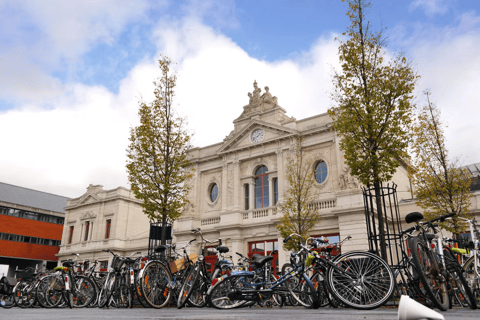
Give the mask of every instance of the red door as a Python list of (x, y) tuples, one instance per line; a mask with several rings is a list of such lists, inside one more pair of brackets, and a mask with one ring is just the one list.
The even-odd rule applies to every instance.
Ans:
[(275, 276), (278, 272), (278, 239), (268, 240), (249, 242), (249, 250), (248, 257), (251, 259), (254, 254), (265, 255), (271, 255), (275, 258), (272, 261), (272, 268)]

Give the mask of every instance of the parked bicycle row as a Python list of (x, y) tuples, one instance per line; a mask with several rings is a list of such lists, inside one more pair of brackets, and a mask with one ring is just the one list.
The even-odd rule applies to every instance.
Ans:
[[(3, 278), (0, 282), (0, 304), (4, 307), (32, 307), (36, 305), (47, 308), (60, 307), (132, 307), (136, 304), (145, 307), (162, 308), (169, 305), (199, 307), (211, 306), (220, 309), (227, 309), (254, 305), (267, 306), (300, 305), (307, 308), (336, 307), (340, 306), (366, 310), (376, 308), (405, 294), (429, 307), (436, 307), (444, 311), (455, 304), (475, 309), (480, 302), (480, 270), (478, 240), (468, 243), (467, 250), (451, 249), (447, 245), (453, 240), (438, 236), (438, 223), (453, 216), (449, 215), (422, 223), (423, 216), (419, 213), (412, 213), (406, 216), (406, 223), (417, 223), (414, 227), (402, 231), (399, 240), (407, 243), (407, 248), (401, 245), (402, 259), (393, 268), (375, 253), (355, 251), (345, 253), (335, 257), (331, 253), (332, 249), (350, 239), (350, 236), (338, 243), (330, 243), (324, 238), (309, 238), (305, 240), (299, 235), (293, 233), (283, 241), (297, 241), (298, 251), (290, 253), (290, 262), (284, 265), (280, 274), (276, 276), (271, 267), (273, 256), (254, 255), (250, 258), (236, 252), (239, 263), (234, 265), (231, 256), (226, 256), (230, 249), (222, 244), (222, 240), (212, 241), (205, 239), (199, 229), (191, 230), (195, 237), (184, 246), (166, 245), (158, 246), (155, 250), (163, 259), (149, 259), (138, 252), (129, 257), (123, 257), (110, 250), (104, 250), (113, 255), (109, 273), (95, 272), (99, 262), (94, 262), (87, 270), (77, 263), (78, 253), (73, 260), (62, 261), (62, 265), (49, 272), (42, 273), (32, 269), (15, 271), (19, 273), (30, 272), (30, 276), (19, 279)], [(206, 261), (207, 250), (215, 250), (218, 257), (212, 268)], [(476, 220), (465, 220), (469, 225), (473, 239), (479, 239)], [(199, 253), (188, 254), (188, 247), (197, 240), (199, 235), (201, 243)], [(459, 263), (458, 254), (469, 255), (463, 266)], [(171, 256), (173, 261), (167, 262), (166, 258)]]
[[(454, 214), (445, 215), (429, 221), (421, 222), (424, 218), (421, 213), (414, 212), (407, 215), (405, 219), (406, 223), (416, 223), (413, 227), (402, 231), (399, 240), (404, 243), (399, 243), (397, 247), (401, 249), (402, 259), (393, 267), (397, 281), (398, 294), (405, 294), (431, 308), (435, 307), (443, 311), (449, 310), (454, 304), (475, 309), (480, 305), (480, 274), (478, 230), (477, 221), (458, 217), (461, 220), (469, 224), (471, 240), (467, 241), (443, 237), (438, 224), (456, 215)], [(455, 243), (460, 243), (465, 249), (456, 248)], [(406, 247), (401, 244), (406, 243)], [(465, 261), (462, 266), (461, 261)]]

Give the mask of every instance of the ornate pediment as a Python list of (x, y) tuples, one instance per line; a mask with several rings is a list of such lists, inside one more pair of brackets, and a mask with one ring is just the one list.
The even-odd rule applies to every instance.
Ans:
[(95, 203), (101, 200), (96, 196), (91, 194), (86, 194), (78, 201), (77, 205), (83, 205)]
[(86, 211), (88, 212), (83, 213), (80, 218), (80, 220), (88, 220), (96, 218), (96, 214), (91, 211)]
[(237, 132), (232, 132), (230, 138), (225, 140), (224, 145), (219, 149), (218, 154), (226, 153), (246, 148), (250, 148), (280, 139), (283, 139), (297, 135), (298, 131), (296, 130), (267, 122), (259, 120), (251, 120), (250, 122)]

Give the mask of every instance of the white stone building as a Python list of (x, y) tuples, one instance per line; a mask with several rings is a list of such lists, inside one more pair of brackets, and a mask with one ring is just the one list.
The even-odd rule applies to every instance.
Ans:
[[(285, 168), (288, 154), (297, 137), (303, 137), (302, 146), (307, 154), (314, 159), (311, 170), (318, 180), (315, 185), (316, 201), (312, 204), (321, 212), (322, 220), (310, 234), (317, 236), (324, 235), (335, 241), (351, 235), (352, 240), (344, 244), (341, 252), (368, 249), (363, 197), (360, 184), (350, 174), (338, 145), (339, 139), (332, 127), (332, 120), (327, 113), (299, 120), (286, 115), (286, 110), (279, 106), (276, 98), (270, 94), (267, 86), (263, 95), (255, 82), (253, 92), (249, 94), (250, 100), (237, 119), (233, 121), (233, 129), (230, 134), (217, 144), (191, 150), (192, 161), (195, 169), (194, 177), (191, 182), (192, 189), (189, 195), (190, 204), (174, 224), (174, 241), (180, 246), (193, 238), (192, 229), (200, 227), (206, 239), (213, 240), (221, 238), (235, 258), (235, 251), (243, 254), (268, 253), (275, 249), (279, 250), (277, 265), (287, 262), (287, 253), (282, 250), (282, 240), (276, 227), (281, 215), (277, 210), (276, 204), (282, 200), (286, 186)], [(149, 221), (132, 192), (122, 187), (112, 190), (105, 190), (100, 186), (90, 185), (83, 196), (68, 201), (59, 260), (70, 258), (73, 252), (80, 253), (82, 261), (111, 260), (111, 255), (101, 250), (110, 248), (120, 254), (128, 255), (136, 251), (148, 252)], [(413, 211), (421, 211), (412, 200), (411, 188), (405, 167), (399, 167), (391, 181), (396, 183), (401, 216)], [(480, 192), (476, 191), (472, 200), (472, 212), (480, 214)], [(191, 253), (198, 250), (199, 242), (190, 248)]]
[(110, 249), (120, 255), (128, 255), (138, 251), (147, 254), (149, 231), (149, 219), (142, 211), (139, 200), (135, 198), (132, 191), (122, 187), (111, 190), (105, 190), (99, 185), (90, 185), (85, 194), (80, 197), (68, 200), (65, 210), (65, 221), (60, 249), (58, 255), (59, 261), (72, 258), (72, 253), (80, 254), (79, 261), (103, 261), (102, 269), (106, 270), (109, 262), (112, 258), (111, 254), (101, 250)]
[[(344, 250), (368, 249), (362, 191), (358, 180), (350, 175), (338, 146), (339, 139), (332, 128), (332, 120), (327, 113), (300, 120), (286, 115), (286, 110), (279, 106), (276, 97), (271, 96), (267, 86), (263, 95), (255, 82), (253, 93), (249, 93), (250, 101), (238, 118), (233, 121), (234, 127), (230, 134), (219, 143), (201, 148), (196, 148), (191, 151), (195, 171), (190, 198), (191, 204), (174, 226), (174, 233), (179, 244), (192, 239), (191, 230), (199, 226), (208, 240), (222, 238), (233, 253), (237, 252), (248, 254), (269, 252), (273, 249), (279, 249), (279, 264), (286, 262), (287, 253), (282, 250), (282, 240), (276, 227), (281, 214), (277, 210), (276, 203), (282, 201), (286, 187), (285, 168), (288, 154), (297, 137), (303, 137), (302, 145), (308, 156), (314, 159), (312, 166), (312, 175), (316, 174), (315, 194), (316, 199), (314, 205), (321, 212), (322, 220), (311, 234), (316, 236), (325, 235), (333, 239), (342, 239), (350, 234), (354, 238), (344, 245)], [(405, 168), (400, 167), (392, 180), (398, 185), (399, 199), (411, 197), (408, 179)]]

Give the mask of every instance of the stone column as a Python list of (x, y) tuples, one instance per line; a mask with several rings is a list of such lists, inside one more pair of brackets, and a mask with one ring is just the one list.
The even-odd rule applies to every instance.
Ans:
[(253, 181), (251, 182), (249, 182), (249, 210), (251, 210), (255, 209), (254, 204), (254, 199), (255, 185)]
[(278, 199), (279, 203), (283, 198), (284, 188), (284, 178), (285, 180), (284, 173), (283, 154), (283, 150), (279, 148), (276, 152), (277, 156), (277, 166), (278, 178), (277, 176), (278, 182)]
[(234, 264), (238, 264), (238, 262), (239, 256), (234, 252), (238, 252), (244, 255), (244, 256), (248, 256), (247, 255), (244, 251), (244, 239), (240, 237), (234, 237), (231, 239), (232, 243), (231, 250), (233, 262)]
[(92, 239), (93, 235), (93, 221), (92, 219), (90, 223), (90, 227), (89, 234), (90, 232), (88, 240), (90, 240), (90, 241), (94, 239)]
[(274, 179), (273, 177), (269, 175), (268, 182), (269, 180), (269, 207), (275, 206), (274, 205)]
[(234, 189), (233, 193), (234, 197), (234, 208), (235, 210), (239, 210), (240, 208), (239, 204), (239, 200), (241, 192), (240, 187), (240, 173), (239, 171), (240, 163), (238, 159), (234, 159), (233, 164), (233, 169)]
[(221, 193), (222, 207), (222, 211), (225, 212), (227, 208), (228, 198), (228, 183), (227, 181), (228, 177), (228, 173), (227, 168), (228, 170), (228, 165), (226, 161), (224, 159), (223, 164), (222, 177), (221, 186), (222, 184)]

